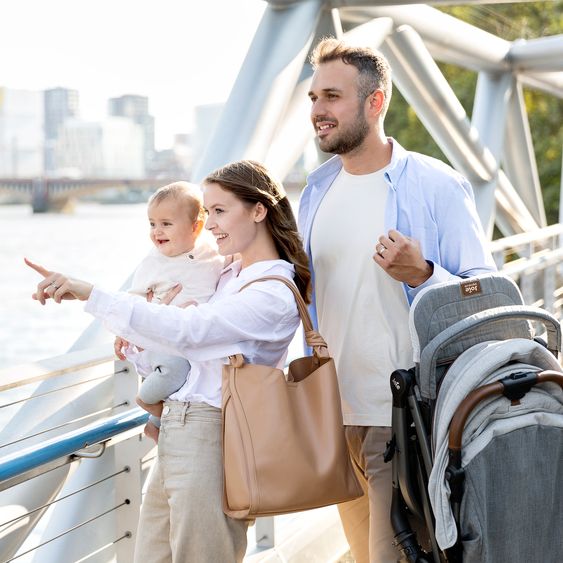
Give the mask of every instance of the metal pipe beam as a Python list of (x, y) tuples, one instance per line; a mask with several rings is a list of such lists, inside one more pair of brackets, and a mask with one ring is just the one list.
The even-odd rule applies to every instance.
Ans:
[[(473, 183), (478, 210), (487, 210), (488, 206), (479, 202), (487, 197), (487, 184), (494, 182), (498, 172), (498, 165), (490, 151), (480, 143), (478, 131), (471, 125), (463, 108), (422, 42), (420, 37), (410, 26), (401, 26), (385, 43), (382, 48), (393, 68), (394, 80), (405, 97), (454, 167), (462, 172)], [(499, 212), (506, 215), (497, 223), (507, 230), (506, 234), (538, 227), (530, 215), (507, 179), (502, 180), (499, 174), (497, 196), (499, 191), (503, 193), (505, 205), (500, 206)], [(484, 225), (488, 225), (488, 217), (485, 213), (481, 218)]]
[(451, 57), (448, 61), (476, 70), (503, 71), (510, 69), (505, 59), (510, 47), (509, 42), (429, 6), (423, 5), (395, 6), (382, 6), (378, 5), (359, 9), (345, 8), (341, 9), (341, 16), (344, 22), (354, 18), (366, 18), (389, 17), (393, 19), (396, 28), (404, 25), (408, 25), (417, 31), (424, 41), (429, 42), (446, 57)]
[[(372, 5), (375, 0), (325, 0), (326, 3), (334, 7), (357, 6)], [(530, 0), (465, 0), (463, 4), (480, 4), (503, 3), (509, 3), (526, 2)], [(405, 5), (420, 4), (419, 0), (377, 0), (378, 5)], [(281, 8), (296, 4), (305, 0), (265, 0), (270, 4), (275, 7)], [(431, 4), (442, 5), (459, 5), (459, 0), (432, 0)]]
[(286, 110), (285, 115), (279, 126), (271, 143), (264, 161), (265, 165), (277, 178), (282, 179), (286, 177), (292, 167), (303, 153), (307, 144), (314, 137), (314, 129), (309, 125), (309, 117), (310, 103), (307, 95), (310, 86), (313, 70), (309, 62), (309, 58), (314, 47), (321, 38), (327, 36), (342, 37), (342, 28), (338, 10), (329, 10), (325, 10), (321, 13), (310, 48), (304, 63), (298, 80)]
[[(531, 40), (527, 42), (528, 47), (509, 42), (467, 23), (463, 22), (436, 9), (426, 5), (394, 6), (382, 5), (361, 7), (359, 2), (353, 2), (354, 7), (344, 6), (340, 9), (342, 21), (346, 25), (356, 25), (375, 17), (392, 17), (396, 26), (409, 25), (418, 31), (432, 55), (437, 60), (477, 71), (503, 71), (509, 69), (519, 57), (530, 57), (543, 50), (551, 62), (548, 68), (558, 70), (563, 60), (560, 53), (561, 48), (558, 41)], [(518, 69), (520, 81), (528, 86), (559, 97), (563, 97), (563, 72), (537, 72), (538, 68), (532, 65), (528, 66), (522, 63), (522, 68)], [(514, 60), (507, 55), (514, 49)], [(556, 52), (549, 53), (548, 47)]]
[(520, 39), (511, 45), (507, 58), (510, 62), (512, 67), (521, 71), (563, 71), (563, 35), (552, 36), (529, 40)]
[(502, 159), (503, 168), (537, 224), (543, 227), (547, 224), (543, 200), (536, 161), (528, 119), (521, 86), (516, 80), (510, 97), (507, 101), (507, 119)]
[(497, 189), (495, 193), (497, 205), (497, 211), (495, 219), (497, 225), (504, 236), (509, 236), (520, 233), (536, 230), (540, 228), (538, 224), (533, 217), (506, 175), (501, 169), (498, 174), (497, 185)]
[[(480, 72), (478, 78), (471, 124), (479, 133), (479, 141), (488, 148), (496, 162), (500, 162), (502, 151), (506, 121), (506, 109), (513, 85), (513, 79), (510, 73), (500, 73)], [(477, 200), (479, 217), (480, 216), (486, 233), (491, 239), (493, 234), (495, 215), (495, 195), (497, 180), (496, 175), (493, 180), (481, 185), (480, 194)]]
[(267, 6), (249, 50), (205, 153), (195, 168), (193, 178), (198, 182), (212, 170), (234, 160), (249, 158), (263, 160), (289, 103), (311, 43), (323, 3), (322, 0), (307, 0), (285, 7)]
[(528, 72), (524, 73), (519, 73), (518, 78), (522, 84), (534, 89), (539, 90), (559, 98), (563, 98), (563, 72), (557, 72), (549, 73), (545, 72), (541, 73), (537, 72)]
[[(563, 225), (563, 155), (562, 153), (561, 166), (561, 171), (560, 190), (559, 213), (559, 223)], [(560, 246), (562, 246), (563, 248), (563, 232), (560, 236)]]
[(468, 121), (466, 112), (427, 50), (418, 34), (410, 26), (401, 26), (390, 36), (381, 48), (389, 60), (393, 71), (393, 78), (400, 90), (455, 168), (459, 170), (472, 182), (489, 182), (495, 178), (497, 169), (496, 163), (490, 152), (477, 145), (478, 132)]

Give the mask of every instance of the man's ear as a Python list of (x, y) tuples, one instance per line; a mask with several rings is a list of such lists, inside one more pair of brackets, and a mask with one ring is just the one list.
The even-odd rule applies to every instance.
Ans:
[(197, 219), (193, 224), (192, 229), (195, 236), (195, 238), (199, 236), (202, 230), (204, 225), (204, 221), (200, 219)]
[(257, 223), (261, 222), (266, 218), (267, 214), (267, 209), (261, 202), (257, 202), (254, 209), (254, 219), (255, 223)]
[(379, 115), (384, 107), (385, 100), (385, 96), (382, 90), (376, 89), (368, 98), (368, 111), (374, 115)]

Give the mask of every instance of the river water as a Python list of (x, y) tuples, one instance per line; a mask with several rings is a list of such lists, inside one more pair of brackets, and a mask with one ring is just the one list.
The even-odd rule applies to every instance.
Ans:
[(76, 302), (59, 305), (52, 303), (42, 306), (30, 298), (35, 286), (41, 277), (23, 263), (24, 256), (51, 269), (62, 271), (93, 282), (107, 289), (119, 289), (151, 246), (145, 204), (108, 205), (91, 203), (77, 203), (73, 213), (67, 214), (50, 213), (34, 215), (27, 205), (0, 205), (0, 368), (14, 366), (18, 364), (64, 354), (93, 319), (83, 312), (83, 304)]

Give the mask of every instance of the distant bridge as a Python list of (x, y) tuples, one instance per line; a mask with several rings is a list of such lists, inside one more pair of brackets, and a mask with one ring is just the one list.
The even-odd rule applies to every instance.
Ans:
[(0, 178), (0, 194), (10, 193), (24, 195), (25, 200), (31, 204), (34, 213), (60, 210), (73, 198), (78, 196), (92, 194), (98, 191), (111, 188), (122, 189), (156, 189), (179, 179), (159, 178), (129, 179), (77, 179), (35, 178)]

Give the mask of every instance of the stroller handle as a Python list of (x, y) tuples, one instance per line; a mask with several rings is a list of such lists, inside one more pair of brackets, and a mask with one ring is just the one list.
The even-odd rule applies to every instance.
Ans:
[(557, 319), (548, 312), (538, 308), (522, 306), (506, 306), (490, 309), (476, 313), (455, 323), (434, 337), (422, 351), (419, 367), (420, 374), (431, 373), (435, 371), (439, 352), (446, 346), (457, 338), (485, 324), (495, 322), (504, 319), (521, 319), (541, 322), (545, 326), (547, 333), (547, 349), (556, 356), (561, 350), (561, 327)]
[[(504, 394), (506, 389), (501, 381), (496, 381), (474, 389), (469, 393), (465, 399), (461, 402), (452, 419), (450, 426), (448, 445), (451, 457), (454, 452), (461, 452), (463, 431), (468, 417), (473, 410), (480, 402), (489, 397)], [(563, 373), (558, 372), (551, 370), (547, 370), (534, 375), (533, 385), (549, 382), (557, 383), (563, 391)], [(458, 461), (462, 461), (457, 455)]]

